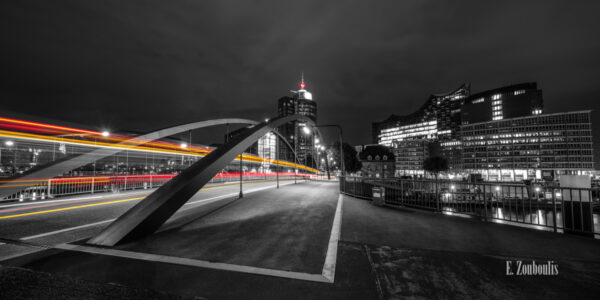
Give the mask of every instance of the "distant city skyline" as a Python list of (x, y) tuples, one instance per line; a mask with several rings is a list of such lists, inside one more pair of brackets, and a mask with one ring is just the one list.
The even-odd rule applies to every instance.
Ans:
[[(545, 112), (593, 109), (593, 120), (598, 114), (600, 89), (596, 77), (600, 69), (600, 41), (596, 38), (600, 33), (595, 14), (600, 5), (592, 0), (574, 5), (560, 1), (482, 3), (478, 1), (443, 3), (420, 1), (371, 5), (359, 2), (343, 6), (311, 2), (270, 5), (242, 3), (233, 6), (211, 3), (176, 4), (152, 1), (143, 4), (112, 2), (93, 3), (77, 2), (62, 6), (49, 5), (45, 1), (7, 2), (0, 3), (0, 15), (5, 39), (0, 54), (3, 69), (0, 79), (0, 93), (6, 110), (96, 126), (141, 132), (187, 121), (229, 116), (261, 120), (278, 114), (272, 103), (296, 86), (301, 72), (318, 102), (321, 123), (340, 123), (345, 129), (346, 140), (351, 144), (370, 143), (370, 122), (383, 119), (391, 113), (404, 114), (415, 111), (430, 94), (448, 92), (462, 82), (472, 83), (473, 93), (520, 82), (535, 81), (544, 92)], [(593, 122), (594, 133), (600, 132), (600, 122)], [(213, 140), (223, 138), (220, 132)]]

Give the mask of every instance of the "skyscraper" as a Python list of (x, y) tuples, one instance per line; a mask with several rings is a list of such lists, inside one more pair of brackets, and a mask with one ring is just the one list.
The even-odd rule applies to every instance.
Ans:
[[(393, 115), (381, 122), (373, 122), (373, 142), (380, 144), (393, 147), (397, 161), (396, 170), (399, 174), (409, 174), (415, 170), (417, 175), (424, 171), (418, 167), (426, 157), (418, 154), (419, 160), (411, 164), (406, 164), (407, 161), (414, 162), (413, 153), (425, 153), (423, 145), (428, 145), (428, 151), (430, 156), (443, 156), (448, 160), (450, 171), (458, 172), (464, 169), (463, 164), (461, 133), (461, 125), (538, 115), (542, 114), (543, 106), (542, 92), (534, 81), (494, 89), (471, 95), (470, 85), (464, 84), (452, 92), (440, 94), (432, 94), (420, 109), (410, 114), (401, 116)], [(425, 143), (415, 143), (414, 140), (423, 140)], [(415, 151), (405, 151), (408, 149), (415, 149)]]
[[(278, 116), (285, 116), (297, 114), (307, 116), (315, 122), (317, 119), (317, 104), (313, 99), (312, 94), (306, 90), (306, 84), (302, 75), (302, 77), (299, 90), (290, 90), (290, 96), (284, 96), (278, 100)], [(286, 138), (292, 147), (296, 148), (298, 155), (298, 162), (307, 165), (312, 165), (313, 161), (314, 139), (312, 130), (308, 135), (301, 129), (306, 125), (302, 122), (294, 121), (279, 127), (280, 134)], [(294, 161), (293, 152), (284, 144), (280, 142), (279, 150), (280, 158), (290, 161)]]

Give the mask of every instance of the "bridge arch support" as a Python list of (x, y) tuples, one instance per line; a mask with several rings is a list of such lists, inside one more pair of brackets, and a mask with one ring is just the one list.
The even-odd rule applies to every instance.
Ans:
[(296, 115), (275, 118), (270, 121), (258, 124), (213, 151), (192, 165), (148, 196), (122, 215), (96, 236), (91, 239), (86, 243), (103, 246), (113, 246), (119, 243), (135, 239), (152, 234), (165, 222), (199, 190), (222, 169), (252, 144), (267, 133), (284, 124), (294, 121), (301, 121), (315, 126), (313, 121), (306, 116)]

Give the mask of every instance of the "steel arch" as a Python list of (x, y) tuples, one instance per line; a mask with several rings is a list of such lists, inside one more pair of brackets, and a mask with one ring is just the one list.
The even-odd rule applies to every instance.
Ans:
[(268, 122), (264, 122), (251, 128), (213, 151), (162, 186), (119, 217), (100, 233), (86, 242), (89, 244), (103, 246), (113, 246), (122, 242), (136, 239), (153, 233), (165, 222), (199, 190), (222, 169), (253, 143), (270, 131), (286, 123), (294, 121), (303, 121), (315, 126), (313, 121), (306, 116), (296, 115), (275, 118)]

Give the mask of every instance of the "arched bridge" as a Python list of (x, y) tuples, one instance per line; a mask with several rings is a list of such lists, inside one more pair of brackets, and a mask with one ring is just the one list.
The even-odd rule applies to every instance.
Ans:
[(91, 239), (86, 243), (104, 246), (113, 246), (121, 242), (142, 237), (153, 233), (165, 222), (199, 190), (223, 168), (247, 148), (265, 134), (284, 124), (294, 121), (301, 121), (315, 127), (314, 122), (307, 117), (299, 115), (280, 117), (255, 125), (207, 155), (195, 163), (141, 201), (122, 215), (99, 234)]
[[(189, 123), (162, 129), (122, 141), (109, 148), (100, 148), (86, 153), (57, 160), (26, 172), (3, 180), (0, 184), (0, 199), (2, 199), (20, 192), (24, 189), (23, 185), (12, 183), (21, 182), (43, 178), (50, 178), (64, 174), (75, 169), (116, 154), (124, 149), (117, 147), (120, 145), (139, 146), (157, 140), (184, 132), (209, 127), (228, 124), (238, 124), (255, 125), (260, 123), (254, 120), (235, 118), (223, 118)], [(277, 131), (274, 131), (283, 142), (293, 151), (293, 149), (286, 139), (282, 138)]]

